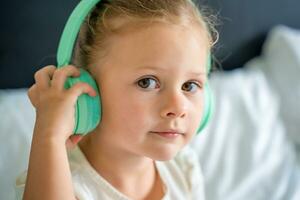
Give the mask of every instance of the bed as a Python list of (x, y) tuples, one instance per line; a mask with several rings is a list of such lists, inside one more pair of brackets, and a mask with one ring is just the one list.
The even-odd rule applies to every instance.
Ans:
[[(211, 0), (201, 2), (201, 4), (209, 4), (218, 15), (222, 23), (217, 27), (220, 33), (220, 40), (214, 51), (215, 63), (223, 69), (215, 71), (211, 74), (210, 82), (215, 99), (215, 112), (211, 122), (204, 132), (194, 138), (191, 145), (198, 154), (205, 180), (205, 189), (208, 200), (293, 200), (300, 199), (300, 103), (300, 81), (298, 77), (300, 73), (300, 2), (293, 0), (282, 1), (276, 0), (255, 1)], [(0, 81), (0, 142), (0, 199), (14, 200), (14, 181), (17, 175), (27, 168), (31, 137), (35, 116), (35, 112), (26, 94), (27, 89), (33, 82), (33, 73), (42, 66), (55, 63), (55, 55), (59, 36), (68, 15), (77, 2), (55, 0), (47, 2), (35, 1), (14, 3), (6, 2), (1, 8), (2, 24), (3, 29), (0, 33), (3, 39), (0, 52), (1, 56)], [(52, 9), (56, 11), (55, 16), (50, 17)], [(11, 15), (13, 9), (15, 14)]]

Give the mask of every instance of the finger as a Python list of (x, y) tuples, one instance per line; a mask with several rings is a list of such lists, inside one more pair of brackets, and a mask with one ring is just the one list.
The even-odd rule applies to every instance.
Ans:
[(33, 85), (28, 89), (27, 94), (33, 106), (36, 107), (38, 98), (38, 91), (35, 83), (34, 85)]
[(67, 78), (71, 76), (75, 77), (80, 75), (80, 71), (79, 68), (76, 67), (71, 65), (69, 65), (58, 69), (55, 71), (51, 82), (51, 86), (56, 89), (61, 91), (65, 89), (64, 86)]
[(42, 91), (48, 89), (50, 86), (50, 82), (52, 78), (53, 74), (56, 69), (56, 67), (52, 65), (49, 65), (37, 71), (34, 75), (34, 77), (36, 84), (37, 89)]
[(97, 95), (97, 92), (93, 89), (92, 85), (91, 87), (88, 83), (83, 82), (79, 82), (74, 85), (67, 91), (72, 98), (73, 98), (75, 102), (80, 95), (85, 93), (93, 97)]

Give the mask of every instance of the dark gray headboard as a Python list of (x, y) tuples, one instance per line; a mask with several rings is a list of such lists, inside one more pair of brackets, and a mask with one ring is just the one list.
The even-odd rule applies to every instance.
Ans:
[(274, 26), (279, 24), (283, 24), (291, 27), (300, 29), (300, 0), (207, 0), (202, 2), (205, 4), (209, 4), (219, 16), (222, 23), (218, 28), (220, 35), (220, 39), (216, 46), (216, 55), (218, 60), (222, 62), (222, 66), (226, 70), (242, 67), (245, 62), (260, 54), (262, 45), (269, 30)]
[[(43, 1), (37, 0), (30, 0), (28, 1), (4, 1), (0, 8), (0, 25), (1, 29), (0, 34), (1, 38), (0, 53), (0, 89), (7, 88), (14, 88), (29, 87), (33, 82), (33, 73), (43, 66), (50, 64), (56, 64), (55, 56), (60, 35), (67, 19), (70, 13), (79, 0), (70, 1), (60, 0)], [(201, 3), (210, 5), (218, 15), (223, 24), (217, 27), (220, 33), (220, 40), (216, 47), (216, 56), (225, 70), (242, 67), (245, 62), (260, 53), (261, 46), (269, 29), (277, 24), (284, 24), (296, 28), (300, 28), (300, 0), (199, 0)]]

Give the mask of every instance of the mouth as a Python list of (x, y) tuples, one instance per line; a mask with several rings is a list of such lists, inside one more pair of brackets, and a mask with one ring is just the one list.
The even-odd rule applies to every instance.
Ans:
[(162, 137), (171, 139), (179, 137), (180, 135), (184, 135), (184, 133), (177, 131), (171, 130), (167, 130), (169, 131), (151, 131), (150, 133), (156, 134)]

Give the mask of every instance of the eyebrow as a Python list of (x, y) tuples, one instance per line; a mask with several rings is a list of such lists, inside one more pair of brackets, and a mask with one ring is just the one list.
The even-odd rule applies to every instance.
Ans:
[[(143, 66), (138, 68), (138, 70), (147, 70), (162, 71), (166, 71), (166, 69), (155, 66), (151, 66), (147, 65), (148, 66)], [(189, 72), (187, 73), (193, 75), (197, 76), (206, 75), (206, 72)]]

